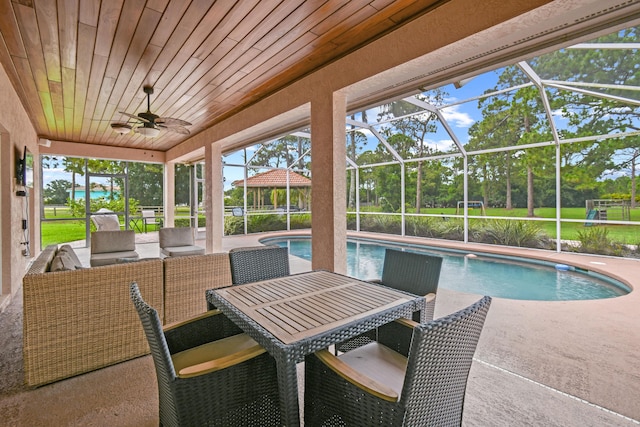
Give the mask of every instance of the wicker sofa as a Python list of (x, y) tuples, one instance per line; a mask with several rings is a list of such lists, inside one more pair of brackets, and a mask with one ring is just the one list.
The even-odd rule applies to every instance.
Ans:
[(129, 297), (129, 283), (136, 281), (144, 298), (158, 310), (165, 323), (172, 323), (206, 310), (205, 289), (232, 285), (228, 254), (224, 253), (161, 259), (148, 259), (134, 262), (87, 268), (73, 269), (68, 259), (63, 259), (64, 268), (59, 271), (49, 271), (58, 264), (55, 255), (61, 255), (61, 248), (51, 245), (44, 249), (34, 261), (23, 279), (23, 326), (25, 383), (30, 386), (38, 386), (87, 372), (147, 354), (149, 350), (139, 319)]

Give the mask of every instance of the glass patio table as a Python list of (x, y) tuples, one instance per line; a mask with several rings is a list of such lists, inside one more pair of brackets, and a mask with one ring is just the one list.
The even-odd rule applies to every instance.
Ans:
[(402, 317), (410, 317), (414, 311), (425, 310), (425, 298), (328, 271), (313, 271), (257, 282), (206, 291), (206, 298), (244, 331), (266, 349), (276, 360), (282, 412), (286, 426), (296, 426), (300, 424), (296, 365), (307, 355)]

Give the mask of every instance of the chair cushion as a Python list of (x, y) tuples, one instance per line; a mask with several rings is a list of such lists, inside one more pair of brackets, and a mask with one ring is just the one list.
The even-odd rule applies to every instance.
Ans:
[(201, 345), (172, 355), (172, 359), (175, 371), (178, 375), (185, 374), (185, 369), (193, 367), (200, 364), (207, 363), (207, 368), (214, 368), (216, 364), (215, 361), (224, 358), (231, 357), (235, 354), (254, 347), (260, 348), (259, 344), (246, 334), (242, 333)]
[(96, 229), (100, 231), (110, 231), (120, 230), (120, 225), (118, 217), (116, 214), (104, 214), (112, 211), (105, 208), (102, 208), (97, 211), (97, 213), (102, 213), (102, 215), (92, 215), (91, 219), (94, 223), (96, 225)]
[(407, 365), (407, 358), (383, 345), (376, 342), (372, 342), (363, 346), (347, 352), (339, 356), (339, 359), (354, 369), (372, 379), (391, 388), (400, 396), (402, 391)]
[(199, 246), (192, 245), (194, 246), (182, 246), (166, 247), (161, 249), (161, 253), (166, 256), (171, 257), (182, 256), (201, 255), (205, 255), (205, 249)]
[(159, 246), (162, 248), (182, 246), (194, 246), (194, 232), (192, 228), (188, 227), (181, 227), (179, 228), (164, 228), (159, 231)]
[(98, 231), (91, 234), (91, 254), (105, 253), (127, 251), (135, 251), (135, 232), (132, 230), (120, 230), (116, 231)]
[(118, 263), (118, 259), (127, 258), (132, 259), (138, 259), (139, 257), (138, 253), (134, 251), (123, 251), (119, 252), (97, 253), (91, 254), (90, 260), (90, 264), (92, 267), (108, 265), (114, 264)]

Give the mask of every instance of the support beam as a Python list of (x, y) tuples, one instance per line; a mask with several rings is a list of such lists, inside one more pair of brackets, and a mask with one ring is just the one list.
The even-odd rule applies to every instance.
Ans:
[(164, 227), (174, 227), (175, 223), (175, 163), (171, 162), (169, 163), (165, 163), (164, 168), (164, 186), (163, 184), (164, 192), (163, 202), (164, 208), (163, 207), (164, 216)]
[(344, 128), (346, 124), (346, 96), (341, 92), (333, 92), (326, 90), (322, 92), (318, 91), (311, 104), (312, 164), (311, 168), (312, 176), (312, 269), (325, 269), (339, 273), (346, 273), (346, 145)]
[(222, 252), (222, 243), (224, 214), (223, 199), (223, 171), (221, 147), (220, 144), (208, 144), (205, 148), (205, 182), (211, 185), (205, 185), (204, 191), (205, 195), (204, 200), (205, 204), (206, 226), (206, 253)]

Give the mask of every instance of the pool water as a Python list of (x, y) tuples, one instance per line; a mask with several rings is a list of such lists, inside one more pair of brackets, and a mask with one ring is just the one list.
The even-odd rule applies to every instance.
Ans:
[[(479, 253), (473, 258), (462, 252), (443, 252), (435, 248), (414, 246), (406, 247), (386, 242), (377, 242), (349, 240), (347, 244), (347, 274), (362, 279), (372, 279), (381, 277), (386, 248), (402, 249), (414, 252), (431, 254), (443, 257), (439, 286), (451, 290), (511, 299), (555, 301), (599, 299), (621, 296), (630, 292), (627, 286), (614, 280), (593, 272), (581, 271), (561, 271), (556, 269), (554, 264), (528, 261), (521, 258), (516, 261), (502, 257), (490, 257)], [(264, 243), (288, 247), (290, 254), (311, 261), (311, 238), (288, 238), (286, 239), (267, 239)]]

